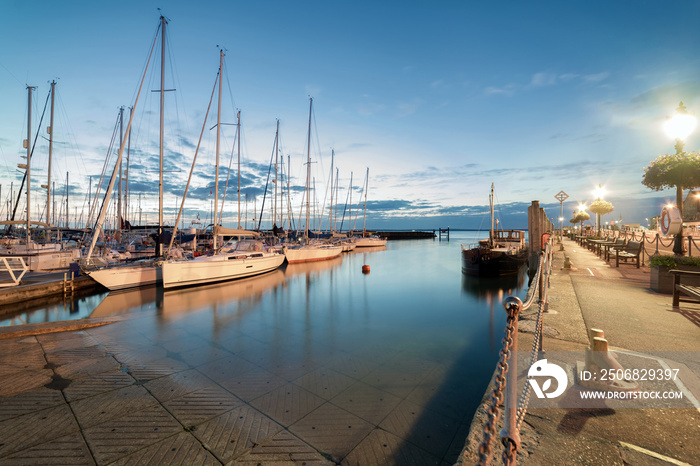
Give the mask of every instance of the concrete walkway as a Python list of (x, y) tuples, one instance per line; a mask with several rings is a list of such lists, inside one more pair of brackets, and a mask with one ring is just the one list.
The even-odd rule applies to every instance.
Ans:
[[(631, 465), (700, 464), (700, 407), (697, 402), (700, 390), (700, 305), (681, 303), (680, 308), (673, 309), (670, 295), (653, 292), (650, 288), (650, 268), (625, 264), (612, 267), (594, 253), (565, 238), (562, 252), (556, 244), (554, 270), (551, 280), (549, 313), (545, 314), (544, 358), (555, 359), (563, 354), (584, 354), (588, 343), (587, 328), (603, 329), (611, 349), (632, 352), (638, 360), (647, 361), (651, 369), (656, 360), (645, 358), (658, 356), (660, 351), (671, 368), (678, 368), (685, 396), (683, 408), (653, 408), (639, 402), (638, 408), (622, 407), (607, 399), (594, 408), (528, 408), (521, 432), (523, 444), (518, 456), (518, 464)], [(473, 463), (477, 457), (476, 450), (482, 438), (481, 429), (486, 418), (483, 404), (474, 420), (463, 458), (464, 464)], [(530, 350), (533, 335), (522, 331), (528, 328), (521, 317), (519, 349)], [(500, 462), (501, 446), (497, 438), (492, 447), (496, 455), (492, 463)], [(564, 257), (569, 256), (573, 269), (563, 271)], [(520, 375), (529, 368), (518, 366)]]

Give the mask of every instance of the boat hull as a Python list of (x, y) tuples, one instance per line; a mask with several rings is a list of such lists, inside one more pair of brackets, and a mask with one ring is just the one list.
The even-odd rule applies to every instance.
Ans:
[(285, 246), (283, 250), (287, 259), (290, 264), (296, 263), (311, 262), (329, 260), (339, 256), (343, 250), (342, 246), (333, 246), (323, 245), (319, 246), (313, 245), (303, 245), (305, 246), (293, 247), (289, 247)]
[(387, 244), (387, 240), (383, 238), (373, 237), (365, 237), (361, 238), (356, 238), (355, 243), (357, 247), (370, 247), (383, 246)]
[(86, 273), (94, 280), (112, 291), (158, 284), (162, 282), (162, 268), (153, 264), (152, 265), (132, 266), (123, 266), (109, 267), (87, 272)]
[(478, 276), (500, 276), (517, 274), (523, 265), (527, 263), (528, 257), (527, 250), (520, 251), (515, 253), (509, 253), (491, 250), (487, 248), (473, 248), (462, 250), (462, 272), (466, 274)]
[(284, 254), (270, 253), (246, 256), (238, 256), (232, 253), (215, 256), (201, 256), (192, 260), (184, 261), (170, 261), (163, 263), (163, 285), (164, 289), (214, 283), (243, 278), (265, 273), (279, 268), (285, 260)]

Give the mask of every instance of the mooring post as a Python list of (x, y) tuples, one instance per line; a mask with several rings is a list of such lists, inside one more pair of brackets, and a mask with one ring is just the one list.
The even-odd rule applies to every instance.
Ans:
[(534, 200), (528, 208), (528, 226), (529, 248), (529, 273), (531, 277), (536, 272), (538, 263), (539, 252), (541, 251), (542, 235), (544, 233), (541, 209), (540, 209), (538, 200)]

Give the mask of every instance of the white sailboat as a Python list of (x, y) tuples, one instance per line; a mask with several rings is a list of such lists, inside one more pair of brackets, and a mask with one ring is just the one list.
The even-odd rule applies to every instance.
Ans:
[[(162, 272), (159, 261), (146, 261), (127, 265), (100, 268), (96, 270), (86, 270), (85, 273), (100, 284), (111, 290), (116, 290), (157, 284), (162, 282)], [(161, 62), (160, 103), (160, 168), (159, 191), (159, 221), (158, 236), (162, 238), (163, 213), (163, 120), (165, 83), (164, 82), (165, 58), (165, 31), (167, 20), (161, 15), (159, 26), (161, 30)], [(122, 157), (135, 112), (131, 111), (129, 120), (125, 135), (121, 142), (116, 163), (94, 231), (90, 247), (85, 262), (86, 267), (93, 265), (90, 260), (97, 240), (100, 234), (115, 182), (118, 169), (121, 165)], [(133, 108), (136, 108), (140, 94), (148, 69), (148, 62), (147, 64)], [(156, 251), (159, 258), (162, 254), (162, 244), (158, 240)], [(157, 33), (149, 57), (149, 62), (156, 44), (157, 38)]]
[(372, 247), (385, 246), (387, 242), (387, 238), (382, 238), (376, 235), (368, 235), (366, 229), (366, 214), (367, 202), (368, 184), (369, 168), (367, 168), (365, 184), (365, 198), (364, 202), (363, 225), (363, 232), (362, 237), (355, 237), (355, 243), (357, 247)]
[(297, 263), (329, 260), (339, 256), (343, 250), (342, 246), (318, 242), (313, 243), (309, 241), (310, 205), (310, 169), (311, 165), (310, 156), (311, 132), (312, 98), (310, 98), (309, 125), (308, 129), (307, 150), (307, 167), (306, 190), (306, 221), (303, 242), (295, 245), (285, 244), (283, 250), (289, 264)]
[[(25, 144), (27, 151), (27, 164), (19, 164), (18, 168), (25, 170), (25, 177), (27, 188), (27, 216), (26, 221), (10, 220), (0, 222), (0, 226), (6, 226), (9, 230), (15, 225), (25, 225), (25, 239), (15, 238), (6, 238), (0, 246), (0, 257), (21, 257), (30, 271), (38, 271), (42, 272), (68, 268), (70, 264), (79, 260), (81, 255), (79, 248), (67, 248), (61, 240), (61, 233), (59, 229), (50, 225), (51, 211), (51, 167), (53, 139), (55, 87), (56, 82), (52, 81), (50, 91), (51, 101), (49, 135), (48, 170), (48, 182), (41, 187), (47, 189), (47, 222), (31, 221), (31, 167), (32, 148), (31, 139), (32, 92), (35, 88), (27, 85), (28, 95), (28, 112), (27, 137)], [(44, 228), (38, 233), (49, 240), (41, 242), (33, 241), (31, 233), (33, 229), (31, 225)], [(19, 203), (19, 195), (18, 197), (15, 212)]]
[[(221, 101), (223, 61), (224, 53), (220, 50), (220, 65), (218, 74), (219, 100), (217, 119), (216, 166), (215, 184), (216, 188), (214, 214), (215, 224), (213, 242), (216, 253), (210, 256), (201, 256), (186, 260), (169, 260), (162, 264), (163, 273), (162, 277), (164, 289), (195, 285), (208, 284), (247, 277), (264, 273), (277, 269), (285, 261), (285, 256), (278, 251), (271, 251), (259, 239), (259, 233), (239, 229), (231, 230), (218, 226), (218, 180)], [(221, 249), (217, 249), (218, 237), (223, 235), (236, 237), (239, 239), (230, 245), (225, 245)], [(179, 220), (184, 202), (184, 197), (176, 225)], [(189, 186), (189, 180), (185, 192), (185, 197)], [(240, 133), (237, 138), (240, 142)]]

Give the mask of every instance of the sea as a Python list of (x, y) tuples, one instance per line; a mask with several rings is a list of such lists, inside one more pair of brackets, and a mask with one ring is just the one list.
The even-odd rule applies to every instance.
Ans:
[[(1, 326), (87, 318), (117, 316), (125, 318), (124, 340), (139, 336), (157, 340), (158, 335), (175, 332), (185, 333), (182, 344), (191, 347), (187, 335), (196, 336), (196, 341), (243, 354), (256, 354), (256, 362), (292, 383), (319, 368), (341, 374), (349, 390), (354, 382), (382, 392), (395, 408), (409, 406), (414, 417), (408, 431), (394, 433), (438, 459), (453, 464), (461, 451), (473, 416), (495, 369), (507, 318), (502, 303), (507, 296), (525, 297), (527, 290), (526, 268), (516, 277), (484, 279), (461, 273), (461, 244), (473, 244), (489, 233), (470, 231), (451, 231), (450, 238), (389, 241), (385, 247), (367, 249), (359, 248), (332, 261), (289, 265), (266, 275), (220, 284), (164, 292), (153, 287), (140, 290), (93, 294), (64, 303), (49, 305), (4, 318)], [(370, 422), (382, 429), (407, 429), (389, 421), (394, 411), (388, 408), (383, 418), (374, 413)]]

